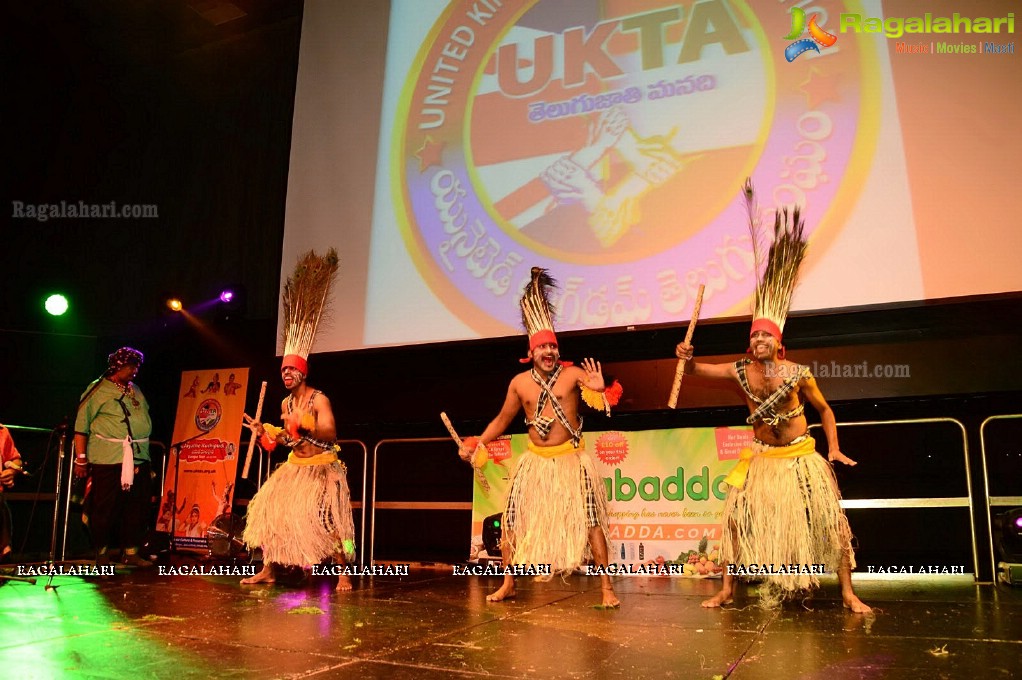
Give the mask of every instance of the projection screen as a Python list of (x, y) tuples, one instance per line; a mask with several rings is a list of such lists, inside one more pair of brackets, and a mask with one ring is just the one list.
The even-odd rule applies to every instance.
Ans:
[[(533, 265), (548, 268), (559, 282), (558, 329), (579, 330), (677, 322), (690, 316), (696, 287), (706, 284), (702, 318), (748, 315), (754, 276), (748, 218), (740, 187), (751, 176), (760, 207), (754, 218), (772, 222), (775, 208), (801, 206), (811, 241), (794, 309), (817, 310), (1022, 290), (1022, 269), (1010, 259), (1022, 250), (1013, 202), (1022, 142), (1018, 133), (1022, 93), (1012, 2), (779, 2), (619, 0), (393, 0), (388, 18), (378, 2), (307, 2), (300, 53), (281, 278), (287, 277), (299, 252), (335, 246), (341, 253), (342, 275), (334, 297), (336, 320), (315, 347), (325, 351), (502, 336), (520, 333), (517, 299)], [(380, 53), (386, 40), (385, 68), (364, 55)]]

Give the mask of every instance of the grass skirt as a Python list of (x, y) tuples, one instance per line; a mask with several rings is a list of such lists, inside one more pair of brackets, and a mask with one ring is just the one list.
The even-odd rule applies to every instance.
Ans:
[[(848, 556), (851, 568), (855, 566), (851, 532), (840, 502), (840, 494), (832, 467), (820, 454), (814, 454), (793, 458), (772, 458), (757, 456), (752, 461), (744, 488), (730, 487), (725, 503), (722, 548), (723, 561), (736, 565), (759, 565), (776, 566), (824, 564), (827, 572), (837, 571), (844, 555)], [(763, 606), (775, 606), (783, 599), (820, 584), (816, 574), (767, 575), (765, 585), (760, 590), (760, 601)]]
[(265, 562), (304, 567), (317, 564), (338, 553), (344, 553), (348, 561), (354, 560), (354, 528), (345, 466), (339, 460), (329, 464), (317, 465), (298, 465), (286, 463), (279, 466), (249, 503), (243, 540), (251, 547), (262, 547)]
[(590, 526), (600, 526), (608, 545), (606, 499), (600, 476), (592, 459), (584, 450), (548, 458), (529, 452), (519, 457), (511, 475), (510, 490), (503, 518), (505, 549), (509, 550), (510, 564), (531, 565), (550, 565), (551, 575), (571, 573), (591, 557), (588, 539)]

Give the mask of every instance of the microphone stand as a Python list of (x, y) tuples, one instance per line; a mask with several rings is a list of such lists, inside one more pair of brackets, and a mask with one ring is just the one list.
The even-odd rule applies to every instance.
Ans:
[[(54, 505), (54, 516), (49, 555), (47, 565), (50, 572), (44, 589), (45, 591), (54, 590), (59, 586), (52, 585), (54, 574), (58, 528), (58, 524), (60, 516), (60, 506), (62, 479), (64, 469), (67, 423), (66, 417), (58, 427), (59, 433)], [(64, 539), (66, 544), (67, 523), (65, 515), (64, 532)], [(61, 557), (62, 561), (64, 557), (62, 553)]]

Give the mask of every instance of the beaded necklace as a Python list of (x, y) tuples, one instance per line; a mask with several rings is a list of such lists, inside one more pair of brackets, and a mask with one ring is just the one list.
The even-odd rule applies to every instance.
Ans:
[(134, 407), (138, 408), (140, 404), (139, 400), (137, 399), (133, 383), (129, 381), (126, 385), (122, 385), (114, 380), (110, 380), (121, 392), (123, 396), (129, 398)]

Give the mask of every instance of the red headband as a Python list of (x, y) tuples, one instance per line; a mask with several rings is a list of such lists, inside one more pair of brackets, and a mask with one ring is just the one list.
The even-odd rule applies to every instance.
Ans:
[(552, 344), (556, 346), (558, 344), (555, 333), (551, 330), (545, 329), (537, 332), (530, 337), (530, 352), (545, 344)]
[(750, 331), (750, 338), (756, 331), (764, 331), (775, 337), (778, 343), (780, 344), (782, 340), (782, 333), (780, 328), (772, 321), (766, 318), (757, 318), (752, 323)]
[[(551, 330), (543, 329), (530, 336), (530, 350), (529, 348), (530, 356), (520, 359), (519, 362), (524, 364), (532, 362), (531, 353), (538, 347), (545, 344), (549, 344), (558, 345), (555, 333)], [(569, 361), (566, 365), (570, 365)]]
[(304, 375), (308, 375), (308, 363), (306, 359), (298, 355), (290, 354), (283, 357), (281, 368), (292, 367), (296, 369)]

